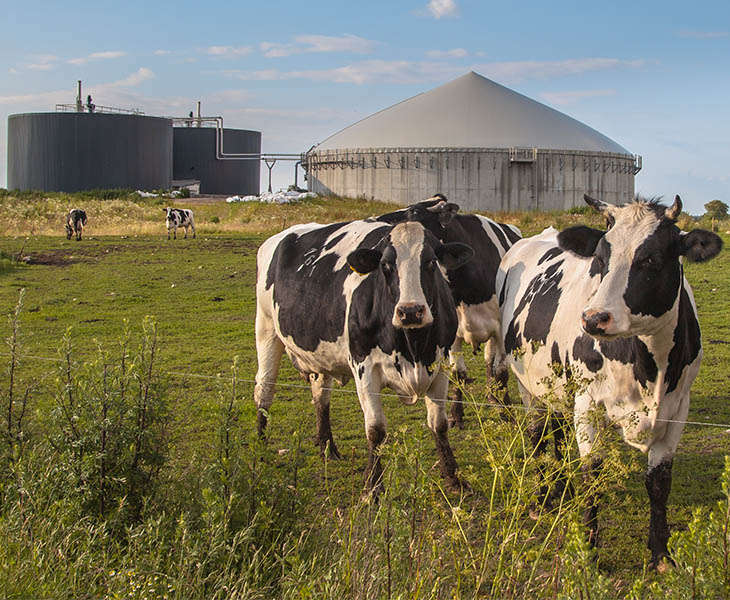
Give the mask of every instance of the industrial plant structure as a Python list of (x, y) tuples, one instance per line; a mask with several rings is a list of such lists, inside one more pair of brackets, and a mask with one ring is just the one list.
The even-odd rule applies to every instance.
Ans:
[(304, 155), (302, 164), (307, 173), (309, 190), (321, 194), (368, 198), (405, 205), (422, 200), (439, 191), (466, 210), (561, 210), (583, 205), (583, 195), (587, 193), (613, 203), (622, 203), (634, 198), (634, 176), (641, 169), (641, 159), (604, 135), (572, 118), (496, 83), (472, 71), (457, 79), (376, 113), (332, 135)]
[(8, 189), (73, 192), (86, 190), (117, 188), (139, 190), (171, 189), (176, 183), (193, 184), (204, 194), (258, 194), (260, 190), (260, 164), (262, 160), (298, 160), (300, 155), (273, 155), (261, 153), (261, 132), (224, 128), (222, 117), (201, 117), (198, 102), (198, 116), (178, 117), (148, 117), (138, 110), (130, 110), (94, 105), (90, 95), (86, 104), (82, 103), (80, 81), (75, 104), (57, 104), (55, 112), (10, 115), (8, 119)]

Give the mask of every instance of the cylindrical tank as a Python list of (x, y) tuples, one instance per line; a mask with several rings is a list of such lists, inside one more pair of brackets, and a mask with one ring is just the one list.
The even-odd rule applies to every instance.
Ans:
[(92, 113), (29, 113), (10, 115), (8, 119), (8, 189), (74, 192), (83, 190), (116, 188), (149, 190), (170, 188), (172, 172), (172, 123), (170, 119), (137, 115)]
[(584, 193), (615, 204), (628, 203), (634, 196), (634, 176), (640, 165), (638, 158), (629, 154), (562, 150), (493, 148), (372, 148), (365, 149), (312, 151), (306, 155), (309, 189), (321, 195), (334, 195), (372, 199), (403, 205), (411, 204), (440, 192), (468, 211), (564, 210), (584, 204)]
[[(241, 195), (258, 194), (260, 190), (260, 160), (256, 158), (245, 160), (233, 160), (216, 156), (216, 129), (205, 127), (174, 127), (173, 132), (173, 180), (200, 180), (199, 194), (236, 194)], [(261, 154), (261, 132), (223, 128), (222, 133), (224, 154)]]

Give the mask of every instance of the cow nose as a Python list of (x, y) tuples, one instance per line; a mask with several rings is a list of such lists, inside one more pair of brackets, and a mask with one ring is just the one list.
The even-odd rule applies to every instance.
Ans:
[(426, 306), (419, 304), (400, 304), (396, 309), (396, 315), (401, 324), (405, 326), (410, 325), (418, 325), (422, 324), (426, 311)]
[(613, 323), (614, 319), (610, 312), (591, 310), (585, 310), (582, 315), (582, 326), (585, 331), (590, 334), (605, 334), (608, 329)]

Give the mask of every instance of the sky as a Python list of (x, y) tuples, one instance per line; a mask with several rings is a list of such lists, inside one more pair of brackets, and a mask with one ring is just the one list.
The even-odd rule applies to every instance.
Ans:
[[(0, 43), (0, 188), (7, 185), (7, 117), (14, 113), (54, 111), (56, 103), (74, 103), (78, 79), (97, 105), (140, 109), (150, 116), (185, 116), (201, 100), (203, 116), (222, 115), (226, 127), (262, 131), (262, 152), (300, 153), (361, 118), (473, 71), (581, 121), (643, 158), (643, 168), (636, 178), (636, 192), (670, 201), (679, 193), (688, 212), (702, 215), (704, 204), (716, 198), (730, 204), (730, 1), (571, 2), (462, 0), (280, 1), (195, 2), (181, 1), (68, 2), (1, 0), (4, 25)], [(294, 164), (281, 162), (274, 166), (272, 186), (275, 190), (294, 182)], [(267, 168), (261, 167), (261, 186), (268, 186)]]

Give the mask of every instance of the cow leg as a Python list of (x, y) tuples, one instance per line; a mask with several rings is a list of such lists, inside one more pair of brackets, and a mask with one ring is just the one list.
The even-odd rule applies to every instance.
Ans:
[[(580, 456), (585, 460), (582, 467), (584, 483), (589, 489), (593, 481), (600, 471), (604, 459), (592, 451), (597, 432), (594, 424), (595, 420), (591, 414), (594, 408), (594, 403), (588, 395), (578, 395), (575, 401), (574, 424)], [(597, 546), (599, 529), (598, 524), (598, 506), (601, 494), (596, 490), (592, 490), (587, 494), (584, 516), (584, 523), (588, 530), (588, 539), (592, 546)]]
[(456, 473), (458, 466), (448, 440), (448, 433), (449, 425), (445, 408), (447, 399), (449, 379), (444, 372), (440, 372), (425, 395), (425, 399), (427, 410), (427, 421), (436, 443), (436, 447), (439, 458), (440, 472), (449, 490), (458, 492), (465, 488), (468, 489), (468, 485), (457, 477)]
[[(537, 408), (537, 412), (531, 415), (527, 429), (528, 437), (534, 449), (534, 455), (538, 456), (544, 453), (547, 449), (549, 441), (548, 435), (549, 431), (549, 418), (545, 410), (541, 408)], [(538, 466), (540, 486), (536, 505), (531, 505), (529, 509), (530, 518), (537, 519), (542, 510), (551, 510), (550, 498), (548, 497), (549, 487), (544, 467)]]
[[(598, 507), (601, 495), (597, 490), (591, 490), (586, 497), (586, 504), (584, 512), (584, 524), (588, 531), (588, 539), (592, 547), (598, 546), (598, 535), (599, 531), (598, 522)], [(602, 467), (603, 459), (600, 457), (594, 457), (582, 465), (581, 469), (583, 473), (584, 483), (590, 489), (593, 482), (599, 474)]]
[(276, 381), (284, 348), (283, 344), (276, 334), (272, 320), (268, 316), (263, 314), (260, 308), (257, 308), (255, 328), (258, 368), (255, 379), (254, 399), (257, 410), (257, 422), (259, 436), (264, 437), (267, 420), (266, 412), (270, 407), (273, 401)]
[[(666, 511), (667, 503), (671, 488), (673, 458), (684, 428), (683, 423), (672, 422), (668, 424), (663, 439), (654, 443), (648, 452), (648, 466), (645, 483), (650, 503), (650, 519), (648, 545), (652, 555), (650, 565), (661, 571), (665, 569), (667, 564), (674, 565), (668, 551), (667, 544), (670, 535), (667, 520)], [(673, 417), (678, 421), (683, 421), (687, 418), (689, 403), (689, 396), (683, 400), (679, 412)]]
[(464, 412), (463, 403), (463, 386), (467, 379), (466, 367), (462, 351), (463, 340), (457, 337), (450, 351), (451, 372), (455, 380), (456, 384), (454, 392), (454, 398), (452, 402), (451, 411), (448, 423), (450, 427), (454, 427), (463, 428), (463, 416)]
[[(489, 402), (497, 404), (501, 404), (505, 408), (511, 405), (511, 401), (509, 397), (508, 390), (509, 371), (507, 364), (506, 353), (501, 335), (497, 335), (490, 338), (485, 346), (484, 354), (487, 367), (487, 374), (488, 382), (491, 377), (491, 390)], [(503, 420), (512, 421), (514, 420), (511, 414), (503, 408), (501, 412), (501, 416)], [(496, 386), (497, 394), (493, 393)]]
[(361, 406), (364, 416), (365, 431), (369, 448), (369, 457), (367, 469), (365, 475), (365, 490), (371, 492), (377, 497), (383, 488), (383, 472), (380, 457), (377, 449), (386, 437), (386, 419), (381, 400), (382, 381), (379, 375), (375, 373), (373, 369), (367, 369), (362, 377), (356, 377), (356, 385)]
[[(558, 463), (559, 473), (552, 492), (549, 497), (549, 501), (551, 504), (557, 501), (559, 502), (563, 496), (566, 489), (570, 484), (565, 475), (563, 466), (564, 456), (563, 447), (565, 442), (567, 429), (569, 426), (568, 420), (561, 414), (552, 417), (551, 424), (553, 435), (555, 457)], [(572, 495), (572, 488), (567, 491)]]
[(193, 235), (193, 239), (197, 238), (196, 237), (195, 226), (193, 222), (191, 222), (191, 227)]
[(170, 228), (167, 229), (168, 235), (168, 242), (170, 239)]
[(342, 458), (335, 444), (332, 434), (330, 420), (330, 400), (333, 380), (331, 376), (313, 373), (309, 375), (312, 392), (312, 401), (315, 407), (317, 431), (316, 438), (316, 443), (324, 457), (328, 453), (330, 458), (340, 459)]
[(185, 231), (184, 239), (187, 239), (188, 233), (188, 226), (186, 226), (184, 227)]

